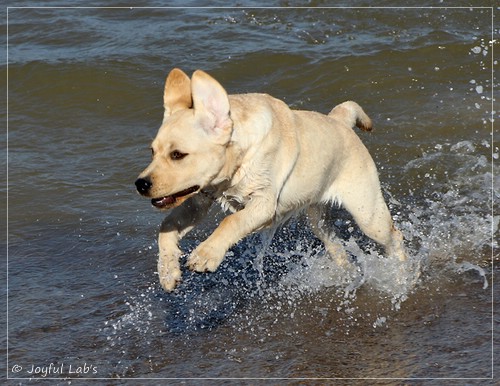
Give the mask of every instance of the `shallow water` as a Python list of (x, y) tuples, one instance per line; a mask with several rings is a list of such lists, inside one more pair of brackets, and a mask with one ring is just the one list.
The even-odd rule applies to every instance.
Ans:
[[(498, 214), (491, 209), (500, 199), (499, 148), (493, 137), (493, 119), (498, 119), (492, 89), (499, 84), (491, 69), (499, 66), (492, 45), (492, 9), (468, 8), (295, 8), (48, 8), (57, 2), (44, 2), (43, 8), (9, 8), (8, 13), (8, 65), (0, 68), (8, 85), (8, 191), (8, 282), (2, 302), (7, 302), (7, 375), (13, 383), (30, 384), (29, 378), (94, 378), (99, 385), (165, 379), (196, 384), (212, 383), (211, 378), (229, 383), (324, 384), (493, 384), (494, 348), (492, 329), (498, 328), (498, 260)], [(172, 66), (190, 72), (200, 67), (215, 76), (230, 92), (266, 92), (282, 99), (292, 107), (327, 112), (336, 104), (349, 99), (357, 101), (374, 120), (374, 133), (359, 133), (378, 165), (383, 188), (397, 226), (403, 231), (411, 256), (410, 268), (402, 278), (396, 266), (380, 256), (377, 247), (362, 236), (346, 212), (332, 207), (332, 220), (360, 272), (349, 284), (341, 283), (323, 249), (299, 216), (270, 235), (252, 235), (231, 249), (217, 273), (200, 275), (185, 271), (181, 285), (171, 294), (163, 293), (156, 278), (157, 232), (163, 216), (134, 192), (133, 180), (149, 161), (149, 144), (161, 122), (163, 82)], [(210, 218), (181, 244), (187, 253), (206, 237), (220, 219), (221, 212), (215, 207)], [(16, 1), (17, 6), (34, 4)]]

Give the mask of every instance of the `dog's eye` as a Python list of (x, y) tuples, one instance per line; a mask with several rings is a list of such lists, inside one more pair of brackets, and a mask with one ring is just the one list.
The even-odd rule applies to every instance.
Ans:
[(155, 153), (153, 148), (149, 149), (151, 150), (151, 155), (153, 158)]
[(170, 153), (170, 158), (173, 160), (180, 160), (187, 156), (188, 154), (180, 152), (181, 151), (175, 150)]

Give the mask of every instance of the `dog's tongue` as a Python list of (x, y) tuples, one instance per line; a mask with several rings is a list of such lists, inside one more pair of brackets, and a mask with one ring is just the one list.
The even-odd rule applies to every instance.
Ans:
[(160, 198), (154, 199), (153, 198), (151, 202), (153, 206), (160, 208), (173, 204), (175, 201), (176, 200), (174, 196), (168, 196)]

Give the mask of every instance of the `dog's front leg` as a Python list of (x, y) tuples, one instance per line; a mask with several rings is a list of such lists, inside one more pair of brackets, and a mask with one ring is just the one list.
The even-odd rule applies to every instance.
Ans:
[(174, 209), (163, 221), (161, 227), (158, 241), (159, 247), (158, 272), (160, 284), (167, 291), (172, 291), (181, 279), (181, 273), (179, 259), (182, 254), (178, 244), (181, 238), (194, 228), (195, 225), (205, 216), (213, 201), (211, 198), (201, 193), (189, 199), (180, 206)]
[(226, 217), (207, 240), (201, 243), (192, 253), (188, 259), (187, 263), (189, 268), (198, 272), (215, 271), (221, 263), (228, 249), (235, 244), (241, 239), (253, 232), (262, 228), (272, 223), (275, 213), (276, 207), (275, 203), (267, 200), (255, 198), (243, 209)]

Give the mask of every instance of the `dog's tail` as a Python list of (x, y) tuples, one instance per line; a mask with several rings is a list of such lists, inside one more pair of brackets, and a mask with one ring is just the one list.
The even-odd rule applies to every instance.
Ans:
[(372, 121), (359, 105), (355, 102), (351, 101), (346, 101), (334, 107), (328, 115), (333, 118), (337, 118), (347, 122), (351, 127), (357, 126), (359, 128), (364, 131), (371, 131), (373, 127), (372, 126)]

